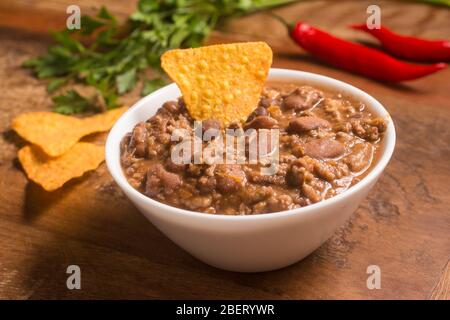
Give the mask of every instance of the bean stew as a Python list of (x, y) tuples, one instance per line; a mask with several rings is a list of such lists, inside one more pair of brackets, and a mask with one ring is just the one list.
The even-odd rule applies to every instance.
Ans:
[[(176, 129), (183, 129), (193, 140), (198, 134), (194, 127), (194, 121), (189, 115), (182, 99), (165, 102), (152, 117), (145, 122), (138, 123), (131, 132), (125, 135), (121, 142), (121, 164), (128, 181), (135, 189), (157, 201), (179, 208), (212, 214), (247, 215), (277, 212), (306, 206), (340, 194), (356, 183), (369, 172), (379, 153), (380, 143), (387, 126), (386, 119), (373, 116), (365, 104), (335, 92), (307, 85), (278, 82), (269, 82), (263, 91), (258, 106), (243, 124), (233, 122), (229, 128), (278, 130), (278, 165), (275, 173), (268, 175), (262, 174), (261, 168), (268, 165), (262, 161), (255, 163), (211, 163), (207, 161), (200, 163), (174, 163), (170, 155), (180, 141), (172, 138)], [(225, 129), (215, 118), (202, 121), (201, 134), (212, 128), (223, 133)], [(202, 141), (202, 147), (217, 143), (218, 138)], [(247, 161), (249, 156), (247, 151), (243, 156)], [(244, 143), (249, 144), (249, 139)]]

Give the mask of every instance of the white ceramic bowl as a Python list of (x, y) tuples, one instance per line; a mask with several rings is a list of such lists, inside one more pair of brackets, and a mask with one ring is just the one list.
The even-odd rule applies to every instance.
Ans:
[(141, 99), (118, 120), (109, 134), (106, 145), (106, 162), (111, 175), (126, 195), (135, 205), (157, 228), (178, 245), (197, 258), (213, 266), (228, 270), (244, 272), (257, 272), (273, 270), (287, 266), (301, 260), (325, 242), (338, 227), (342, 225), (355, 210), (374, 185), (390, 159), (395, 146), (395, 129), (390, 116), (381, 104), (368, 94), (344, 82), (316, 74), (284, 69), (270, 69), (269, 80), (280, 80), (290, 82), (310, 84), (337, 90), (364, 102), (376, 115), (389, 119), (388, 127), (381, 144), (381, 157), (366, 177), (343, 193), (334, 197), (306, 207), (276, 213), (242, 216), (215, 215), (195, 212), (172, 207), (156, 201), (142, 194), (129, 185), (121, 169), (119, 144), (123, 136), (132, 130), (134, 125), (151, 117), (165, 101), (176, 99), (180, 94), (178, 87), (173, 83)]

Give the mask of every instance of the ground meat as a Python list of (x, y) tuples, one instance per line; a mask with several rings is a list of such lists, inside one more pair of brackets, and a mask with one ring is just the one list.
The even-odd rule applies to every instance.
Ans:
[(306, 168), (298, 165), (292, 165), (289, 169), (287, 174), (286, 177), (286, 181), (288, 185), (296, 187), (300, 186), (304, 183), (306, 174)]
[(254, 182), (252, 183), (267, 185), (269, 184), (282, 185), (285, 183), (285, 179), (284, 175), (280, 174), (271, 175), (262, 175), (260, 171), (251, 171), (248, 176), (249, 181)]
[(208, 193), (215, 189), (216, 187), (217, 181), (215, 177), (205, 176), (201, 176), (198, 180), (197, 184), (198, 188), (201, 193)]
[(275, 212), (280, 211), (289, 210), (293, 204), (293, 199), (288, 195), (281, 195), (277, 196), (274, 196), (270, 197), (267, 201), (267, 207), (269, 212)]
[(384, 120), (380, 118), (373, 119), (356, 119), (351, 121), (352, 129), (354, 134), (363, 139), (371, 141), (375, 141), (379, 139), (381, 134), (386, 130), (386, 124)]
[(246, 188), (244, 188), (243, 193), (243, 198), (246, 204), (253, 205), (267, 199), (275, 193), (274, 189), (270, 186), (257, 186), (252, 184), (248, 184)]
[(334, 167), (322, 162), (318, 161), (316, 161), (314, 165), (314, 173), (319, 177), (326, 181), (331, 182), (335, 179), (336, 176), (334, 172)]
[(217, 183), (217, 188), (220, 192), (225, 193), (234, 192), (238, 191), (245, 186), (246, 182), (246, 176), (242, 168), (238, 165), (221, 165), (217, 167), (215, 174)]
[(165, 166), (169, 172), (170, 171), (176, 173), (181, 173), (185, 171), (187, 166), (186, 164), (177, 164), (173, 162), (171, 158), (167, 158), (167, 159), (165, 162)]
[(151, 197), (156, 196), (161, 193), (168, 195), (172, 194), (182, 183), (182, 181), (179, 175), (166, 171), (161, 164), (157, 164), (149, 169), (147, 173), (147, 179), (145, 189), (145, 194)]
[(129, 148), (131, 139), (132, 133), (127, 133), (123, 138), (121, 141), (120, 145), (121, 153), (121, 158), (120, 156), (122, 166), (127, 167), (131, 166), (131, 165), (135, 159), (132, 153), (128, 151), (131, 149)]
[(148, 169), (148, 167), (145, 162), (141, 161), (132, 161), (132, 164), (126, 169), (126, 173), (128, 178), (129, 183), (134, 187), (136, 188), (140, 188), (144, 186), (144, 184), (146, 177)]
[[(270, 85), (264, 89), (258, 105), (243, 124), (235, 121), (226, 128), (216, 118), (202, 121), (202, 135), (194, 137), (194, 120), (190, 116), (182, 98), (164, 103), (152, 117), (145, 122), (138, 123), (121, 141), (121, 165), (130, 185), (150, 197), (166, 204), (185, 209), (213, 214), (244, 215), (282, 211), (312, 204), (341, 193), (358, 181), (370, 170), (371, 164), (377, 159), (378, 145), (387, 127), (385, 119), (372, 116), (369, 109), (361, 103), (332, 92), (323, 91), (313, 87), (282, 83)], [(271, 165), (269, 156), (256, 163), (248, 163), (249, 146), (257, 141), (257, 150), (261, 152), (264, 146), (260, 140), (261, 134), (244, 138), (245, 152), (239, 156), (235, 155), (231, 159), (245, 159), (243, 164), (226, 164), (209, 161), (212, 157), (195, 150), (191, 144), (211, 128), (222, 134), (225, 129), (251, 129), (278, 129), (279, 143), (275, 149), (269, 136), (266, 142), (266, 157), (276, 153), (278, 161), (274, 174), (263, 174), (262, 169)], [(171, 139), (176, 129), (184, 129), (188, 133), (185, 142), (191, 142), (190, 159), (203, 159), (204, 163), (177, 164), (172, 161), (172, 153), (179, 142)], [(200, 141), (203, 148), (220, 145), (219, 134), (214, 139)]]
[(302, 187), (302, 191), (305, 196), (312, 202), (315, 203), (320, 201), (321, 200), (322, 200), (320, 193), (313, 187), (307, 184), (303, 184)]
[(186, 202), (187, 207), (192, 210), (195, 210), (201, 208), (209, 208), (212, 202), (212, 200), (211, 196), (197, 196), (190, 198), (190, 201)]

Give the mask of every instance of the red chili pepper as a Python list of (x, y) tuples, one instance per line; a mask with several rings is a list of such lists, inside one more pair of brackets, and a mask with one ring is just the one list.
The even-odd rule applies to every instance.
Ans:
[(389, 82), (398, 82), (416, 79), (433, 73), (446, 67), (446, 63), (440, 63), (429, 65), (423, 65), (407, 63), (396, 59), (378, 50), (374, 49), (355, 43), (340, 39), (305, 23), (298, 22), (291, 30), (290, 35), (301, 47), (318, 58), (336, 67), (369, 77), (380, 81)]
[(369, 29), (366, 24), (362, 24), (358, 25), (350, 25), (351, 28), (363, 31), (370, 34), (379, 40), (386, 51), (398, 57), (410, 60), (428, 62), (437, 62), (450, 61), (450, 41), (440, 40), (429, 40), (397, 34), (384, 27), (377, 29)]

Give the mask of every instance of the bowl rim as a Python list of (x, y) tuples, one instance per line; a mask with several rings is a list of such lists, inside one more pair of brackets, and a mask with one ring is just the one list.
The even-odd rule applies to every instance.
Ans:
[[(187, 217), (217, 220), (254, 220), (278, 218), (296, 215), (304, 215), (322, 208), (332, 206), (342, 200), (358, 192), (366, 186), (374, 181), (382, 172), (388, 163), (393, 153), (395, 147), (396, 135), (393, 120), (383, 105), (370, 95), (362, 90), (345, 82), (319, 74), (290, 69), (271, 68), (269, 74), (268, 80), (292, 80), (309, 82), (322, 83), (331, 89), (338, 88), (346, 94), (361, 96), (367, 105), (378, 114), (384, 114), (389, 121), (387, 129), (383, 138), (385, 140), (383, 144), (382, 153), (377, 162), (366, 176), (357, 183), (338, 195), (332, 197), (307, 206), (283, 211), (269, 213), (249, 215), (237, 215), (211, 214), (183, 209), (168, 205), (153, 199), (143, 194), (131, 186), (128, 182), (123, 172), (120, 162), (120, 154), (117, 158), (118, 166), (113, 163), (113, 152), (120, 151), (120, 140), (127, 132), (120, 133), (119, 124), (131, 114), (137, 111), (138, 109), (148, 105), (153, 98), (176, 86), (176, 84), (172, 83), (140, 99), (121, 116), (116, 122), (110, 131), (107, 138), (105, 149), (105, 157), (108, 170), (115, 181), (128, 197), (128, 192), (135, 196), (147, 206), (152, 207), (156, 210), (161, 209), (165, 211), (169, 211), (174, 214)], [(116, 136), (121, 138), (117, 141), (112, 139)]]

